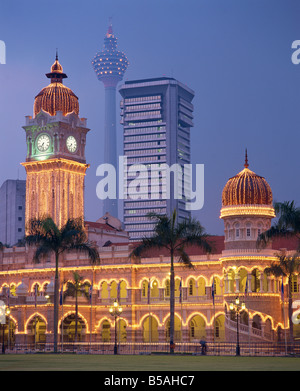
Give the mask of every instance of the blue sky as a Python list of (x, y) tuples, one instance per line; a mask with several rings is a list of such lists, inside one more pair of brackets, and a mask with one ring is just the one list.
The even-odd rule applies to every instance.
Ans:
[[(91, 164), (86, 177), (86, 219), (96, 221), (102, 214), (102, 202), (96, 198), (96, 167), (103, 162), (104, 87), (97, 79), (90, 61), (103, 46), (103, 39), (111, 16), (114, 32), (118, 38), (118, 48), (126, 53), (130, 63), (124, 78), (129, 80), (164, 76), (173, 77), (186, 84), (195, 91), (194, 106), (194, 127), (192, 131), (192, 163), (205, 164), (205, 206), (194, 214), (211, 234), (223, 234), (223, 224), (219, 217), (222, 190), (228, 178), (243, 170), (244, 152), (248, 148), (249, 168), (266, 178), (272, 188), (275, 201), (294, 200), (300, 206), (299, 153), (299, 140), (300, 67), (291, 63), (292, 41), (300, 39), (300, 2), (288, 0), (126, 0), (70, 0), (34, 1), (0, 0), (0, 40), (5, 41), (7, 52), (6, 65), (0, 65), (0, 185), (7, 179), (25, 179), (25, 169), (19, 164), (26, 159), (25, 133), (23, 129), (26, 115), (32, 115), (34, 97), (48, 82), (45, 76), (53, 62), (58, 47), (60, 61), (69, 77), (64, 83), (79, 96), (80, 116), (88, 119), (89, 132), (86, 149), (87, 162)], [(122, 155), (122, 128), (118, 121), (118, 151)]]

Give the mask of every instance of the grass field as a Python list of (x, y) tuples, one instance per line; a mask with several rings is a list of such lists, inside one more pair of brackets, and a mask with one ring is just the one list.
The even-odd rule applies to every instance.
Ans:
[(0, 371), (154, 371), (242, 371), (300, 371), (300, 358), (286, 357), (231, 357), (209, 356), (158, 356), (120, 355), (116, 356), (110, 355), (102, 355), (42, 354), (8, 354), (4, 355), (0, 355)]

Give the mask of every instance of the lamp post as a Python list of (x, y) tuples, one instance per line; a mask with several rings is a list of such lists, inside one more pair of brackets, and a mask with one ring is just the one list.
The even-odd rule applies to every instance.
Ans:
[(112, 317), (113, 316), (115, 319), (115, 338), (114, 353), (115, 355), (118, 354), (117, 347), (117, 326), (116, 321), (117, 323), (117, 317), (121, 315), (122, 311), (122, 308), (117, 301), (116, 299), (111, 307), (110, 305), (109, 311)]
[(237, 317), (237, 337), (236, 352), (236, 356), (240, 356), (240, 352), (239, 337), (239, 315), (241, 311), (245, 310), (246, 307), (244, 302), (240, 303), (240, 301), (239, 297), (236, 297), (235, 302), (230, 303), (229, 307), (232, 312), (236, 313)]

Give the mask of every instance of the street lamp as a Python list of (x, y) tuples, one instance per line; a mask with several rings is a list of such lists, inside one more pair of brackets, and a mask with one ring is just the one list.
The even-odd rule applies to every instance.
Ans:
[(122, 311), (122, 308), (117, 301), (116, 299), (111, 307), (110, 305), (109, 311), (112, 317), (113, 316), (115, 319), (115, 338), (114, 353), (115, 355), (118, 354), (117, 349), (117, 317), (121, 315)]
[(246, 307), (244, 302), (240, 303), (240, 301), (239, 297), (236, 297), (235, 302), (230, 303), (229, 307), (231, 311), (237, 314), (237, 337), (236, 352), (236, 356), (240, 356), (240, 352), (239, 337), (239, 315), (241, 311), (245, 310)]

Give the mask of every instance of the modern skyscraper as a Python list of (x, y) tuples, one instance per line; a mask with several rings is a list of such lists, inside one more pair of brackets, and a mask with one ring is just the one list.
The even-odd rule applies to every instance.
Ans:
[[(104, 163), (113, 165), (118, 173), (117, 150), (116, 117), (116, 90), (117, 84), (121, 81), (128, 66), (128, 60), (124, 53), (117, 50), (117, 37), (113, 34), (112, 25), (110, 25), (104, 39), (104, 49), (96, 54), (92, 62), (93, 67), (97, 75), (98, 80), (103, 82), (105, 90), (105, 109), (104, 132)], [(104, 202), (103, 213), (107, 212), (114, 217), (118, 217), (118, 204), (117, 199), (107, 199)]]
[(0, 242), (9, 245), (15, 245), (18, 241), (23, 239), (25, 234), (25, 204), (26, 180), (6, 180), (2, 185), (0, 189)]
[[(121, 114), (124, 131), (124, 150), (126, 175), (124, 181), (125, 189), (128, 189), (133, 178), (128, 172), (129, 167), (133, 165), (142, 164), (152, 171), (151, 179), (145, 178), (140, 189), (140, 198), (133, 199), (128, 195), (124, 200), (123, 211), (125, 228), (129, 233), (131, 240), (137, 240), (145, 236), (150, 236), (153, 228), (153, 221), (149, 220), (147, 213), (152, 212), (169, 215), (175, 208), (177, 211), (178, 221), (190, 217), (190, 211), (186, 210), (186, 202), (184, 198), (175, 197), (175, 185), (177, 180), (178, 190), (182, 189), (183, 180), (178, 176), (174, 175), (173, 181), (170, 185), (170, 194), (168, 198), (166, 191), (166, 182), (167, 174), (163, 167), (164, 163), (170, 167), (174, 164), (181, 167), (185, 164), (190, 164), (190, 129), (193, 125), (193, 107), (192, 102), (195, 93), (189, 88), (173, 78), (163, 77), (159, 78), (131, 81), (126, 81), (119, 90), (122, 97), (121, 106)], [(186, 180), (190, 181), (189, 174), (186, 173)]]

